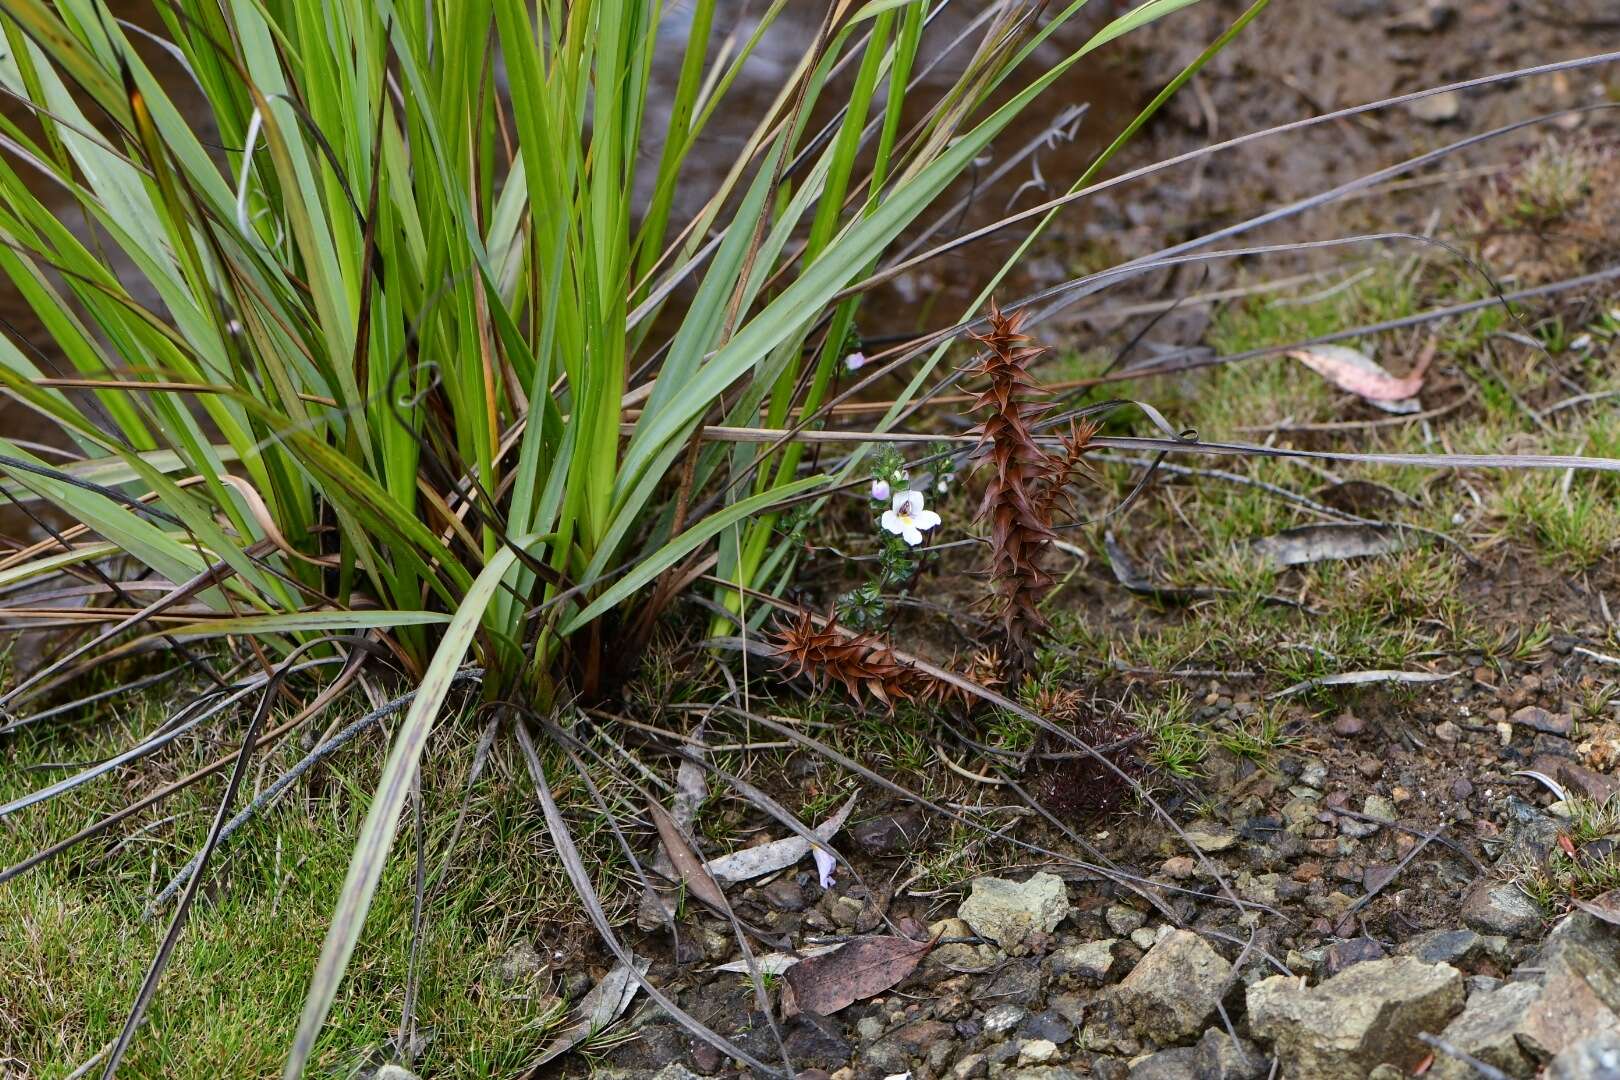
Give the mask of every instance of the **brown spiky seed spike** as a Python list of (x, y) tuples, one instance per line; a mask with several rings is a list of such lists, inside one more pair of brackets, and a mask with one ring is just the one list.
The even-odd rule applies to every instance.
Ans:
[(1022, 332), (1026, 311), (1005, 315), (992, 300), (986, 331), (972, 335), (984, 348), (975, 375), (987, 384), (976, 396), (972, 409), (983, 414), (977, 447), (983, 454), (979, 468), (989, 475), (977, 518), (989, 522), (991, 559), (989, 576), (995, 591), (994, 604), (1002, 620), (1012, 661), (1024, 658), (1047, 623), (1037, 607), (1053, 582), (1041, 565), (1041, 555), (1056, 537), (1051, 525), (1067, 482), (1085, 467), (1081, 459), (1096, 428), (1088, 424), (1073, 424), (1062, 453), (1049, 453), (1038, 444), (1031, 430), (1050, 407), (1041, 386), (1028, 371), (1029, 364), (1047, 351)]
[[(871, 696), (892, 711), (896, 702), (917, 700), (924, 702), (976, 704), (978, 699), (954, 684), (938, 678), (897, 657), (890, 646), (877, 636), (841, 629), (831, 615), (821, 624), (808, 612), (801, 612), (793, 620), (778, 624), (771, 638), (776, 657), (790, 669), (789, 677), (805, 676), (817, 690), (838, 683), (857, 702)], [(970, 676), (989, 686), (977, 657)]]
[(792, 622), (778, 626), (773, 643), (777, 654), (792, 670), (790, 676), (804, 675), (819, 689), (836, 682), (858, 701), (869, 695), (891, 710), (896, 702), (910, 700), (916, 695), (921, 672), (897, 659), (889, 647), (873, 635), (848, 633), (841, 630), (831, 616), (821, 626), (809, 612), (803, 612)]

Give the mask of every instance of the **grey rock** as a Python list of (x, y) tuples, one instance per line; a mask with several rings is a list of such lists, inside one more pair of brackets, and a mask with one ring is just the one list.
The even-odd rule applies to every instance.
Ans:
[(1384, 823), (1391, 823), (1397, 820), (1398, 816), (1394, 805), (1389, 799), (1378, 795), (1368, 795), (1364, 801), (1362, 811), (1365, 816), (1373, 818)]
[(803, 1014), (787, 1033), (784, 1042), (793, 1061), (801, 1067), (815, 1067), (832, 1070), (842, 1067), (851, 1059), (853, 1048), (847, 1039), (844, 1025), (836, 1017), (823, 1017)]
[(1108, 907), (1105, 912), (1105, 921), (1110, 931), (1119, 936), (1128, 936), (1135, 930), (1143, 926), (1146, 920), (1145, 915), (1135, 909), (1123, 904), (1115, 904)]
[(790, 912), (800, 912), (805, 910), (807, 903), (803, 889), (796, 883), (790, 879), (783, 877), (769, 883), (759, 890), (761, 898), (773, 908)]
[[(975, 972), (988, 970), (1002, 958), (1000, 952), (991, 944), (972, 944), (959, 940), (947, 940), (930, 951), (924, 963), (932, 967), (942, 967), (961, 972)], [(977, 936), (971, 926), (959, 918), (937, 920), (928, 927), (930, 939), (963, 939)]]
[(1527, 727), (1538, 732), (1567, 737), (1571, 734), (1573, 727), (1572, 717), (1568, 714), (1553, 714), (1542, 708), (1531, 705), (1516, 710), (1509, 718), (1510, 722)]
[(1008, 1070), (1000, 1075), (1001, 1080), (1081, 1080), (1080, 1076), (1071, 1069), (1064, 1066), (1033, 1066)]
[(974, 1080), (987, 1075), (988, 1065), (985, 1054), (980, 1053), (966, 1055), (960, 1059), (952, 1066), (948, 1075), (953, 1080)]
[(1023, 1042), (1020, 1046), (1019, 1057), (1019, 1065), (1042, 1065), (1051, 1061), (1058, 1053), (1057, 1046), (1049, 1040), (1041, 1039), (1032, 1039)]
[(1127, 1080), (1129, 1073), (1129, 1067), (1126, 1062), (1117, 1057), (1110, 1055), (1100, 1055), (1093, 1058), (1090, 1063), (1091, 1075), (1099, 1080)]
[(1158, 931), (1149, 927), (1141, 927), (1131, 932), (1129, 940), (1144, 951), (1151, 950), (1158, 940)]
[(1594, 1033), (1572, 1044), (1554, 1058), (1545, 1074), (1545, 1080), (1620, 1080), (1620, 1031), (1608, 1030)]
[(1113, 948), (1118, 941), (1114, 937), (1101, 940), (1065, 947), (1054, 952), (1048, 960), (1054, 975), (1061, 977), (1072, 976), (1087, 983), (1098, 984), (1105, 983), (1114, 964)]
[(1195, 1071), (1198, 1052), (1195, 1047), (1177, 1047), (1156, 1053), (1141, 1059), (1129, 1068), (1129, 1080), (1190, 1080), (1197, 1075)]
[(1230, 849), (1238, 842), (1238, 834), (1230, 828), (1219, 824), (1204, 821), (1191, 823), (1184, 829), (1187, 840), (1204, 853), (1217, 853)]
[(1544, 863), (1556, 847), (1562, 828), (1558, 821), (1529, 803), (1514, 796), (1507, 799), (1505, 806), (1507, 820), (1504, 832), (1504, 840), (1496, 865), (1511, 873)]
[(1026, 1038), (1046, 1040), (1060, 1046), (1072, 1040), (1074, 1033), (1073, 1025), (1060, 1013), (1052, 1008), (1030, 1016), (1024, 1021), (1019, 1033)]
[(987, 1038), (997, 1040), (1004, 1038), (1012, 1032), (1024, 1019), (1028, 1011), (1019, 1005), (1002, 1004), (993, 1007), (986, 1012), (982, 1021), (983, 1033)]
[(1615, 961), (1620, 952), (1620, 929), (1580, 912), (1558, 926), (1543, 947), (1539, 966), (1545, 971), (1542, 993), (1524, 1013), (1519, 1040), (1522, 1047), (1540, 1063), (1556, 1057), (1590, 1034), (1602, 1030), (1620, 1030), (1620, 966)]
[(980, 1000), (996, 1001), (1030, 1006), (1044, 993), (1045, 973), (1042, 963), (1035, 959), (1005, 962), (976, 994)]
[[(1541, 987), (1531, 982), (1507, 983), (1496, 990), (1471, 997), (1463, 1011), (1441, 1032), (1441, 1038), (1458, 1049), (1514, 1077), (1527, 1078), (1536, 1074), (1536, 1063), (1522, 1050), (1518, 1037), (1525, 1012), (1541, 994)], [(1462, 1060), (1438, 1053), (1433, 1066), (1426, 1076), (1435, 1080), (1474, 1080), (1478, 1073)]]
[(1456, 121), (1461, 115), (1461, 95), (1456, 91), (1447, 91), (1408, 103), (1405, 108), (1413, 117), (1426, 123), (1438, 125)]
[(895, 1072), (909, 1071), (909, 1065), (912, 1058), (925, 1056), (934, 1045), (952, 1038), (953, 1030), (950, 1025), (938, 1021), (920, 1020), (902, 1026), (863, 1051), (861, 1058), (862, 1063)]
[(1372, 938), (1360, 937), (1336, 942), (1325, 951), (1321, 967), (1324, 976), (1330, 978), (1357, 964), (1382, 958), (1386, 954), (1381, 944)]
[(1426, 932), (1399, 944), (1395, 950), (1398, 955), (1408, 955), (1427, 963), (1447, 963), (1455, 966), (1475, 958), (1484, 950), (1485, 939), (1471, 929), (1452, 929)]
[(881, 1038), (888, 1026), (882, 1016), (870, 1015), (861, 1018), (856, 1024), (856, 1030), (858, 1035), (863, 1042), (874, 1042)]
[(988, 876), (973, 880), (970, 896), (960, 906), (958, 914), (981, 937), (994, 941), (1010, 955), (1025, 955), (1041, 945), (1071, 911), (1066, 888), (1061, 878), (1041, 871), (1022, 883)]
[(1327, 769), (1326, 764), (1320, 761), (1312, 761), (1303, 768), (1299, 776), (1300, 783), (1308, 787), (1318, 790), (1322, 790), (1326, 784), (1327, 776)]
[(1083, 1022), (1087, 1011), (1088, 999), (1086, 995), (1067, 993), (1053, 993), (1047, 999), (1049, 1010), (1058, 1014), (1077, 1029)]
[(1283, 1076), (1313, 1080), (1363, 1080), (1375, 1067), (1386, 1063), (1410, 1069), (1429, 1052), (1416, 1036), (1419, 1031), (1437, 1032), (1463, 1005), (1463, 984), (1460, 972), (1446, 964), (1429, 965), (1408, 956), (1364, 962), (1314, 988), (1305, 988), (1298, 977), (1276, 975), (1250, 986), (1247, 995), (1250, 1027), (1257, 1037), (1273, 1043), (1283, 1066)]
[(653, 1080), (705, 1080), (700, 1075), (693, 1072), (685, 1066), (679, 1063), (670, 1063), (654, 1075)]
[(1483, 880), (1469, 890), (1464, 899), (1461, 916), (1467, 926), (1481, 933), (1502, 935), (1511, 937), (1529, 933), (1541, 926), (1542, 916), (1536, 904), (1512, 883)]
[(1333, 722), (1332, 729), (1335, 734), (1342, 737), (1353, 737), (1361, 734), (1365, 729), (1366, 725), (1364, 720), (1352, 713), (1346, 712), (1339, 715)]
[(913, 851), (925, 830), (925, 819), (921, 813), (913, 807), (860, 822), (848, 830), (850, 838), (869, 854), (881, 857), (905, 854)]
[(503, 955), (499, 963), (498, 974), (499, 981), (506, 986), (529, 981), (542, 970), (542, 962), (538, 953), (530, 942), (525, 939), (519, 939), (512, 944)]
[(1603, 963), (1611, 967), (1620, 967), (1620, 928), (1585, 912), (1578, 911), (1561, 920), (1549, 933), (1542, 946), (1543, 965), (1555, 969), (1568, 965), (1568, 957), (1579, 951), (1590, 953)]
[(1360, 839), (1373, 835), (1382, 827), (1378, 822), (1362, 820), (1345, 816), (1340, 816), (1337, 822), (1340, 835), (1354, 839)]
[[(374, 1080), (420, 1080), (417, 1074), (398, 1064), (389, 1063), (381, 1066), (372, 1074)], [(658, 1080), (684, 1080), (684, 1078), (664, 1078), (661, 1073)], [(687, 1077), (692, 1074), (686, 1073)]]
[(1172, 1045), (1200, 1032), (1213, 1014), (1226, 989), (1232, 966), (1200, 936), (1188, 930), (1174, 930), (1162, 937), (1113, 992), (1121, 1010), (1137, 1032), (1160, 1045)]
[(1196, 1046), (1193, 1075), (1198, 1080), (1259, 1080), (1269, 1072), (1269, 1058), (1253, 1043), (1246, 1039), (1239, 1038), (1235, 1040), (1225, 1031), (1218, 1027), (1206, 1031)]

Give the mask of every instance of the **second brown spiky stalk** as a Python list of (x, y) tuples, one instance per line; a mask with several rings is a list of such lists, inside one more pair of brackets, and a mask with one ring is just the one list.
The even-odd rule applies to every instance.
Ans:
[(972, 408), (984, 416), (978, 428), (981, 471), (989, 474), (977, 517), (989, 524), (991, 559), (989, 577), (995, 592), (994, 603), (1004, 627), (1010, 657), (1015, 663), (1028, 653), (1047, 623), (1038, 606), (1053, 583), (1042, 565), (1042, 557), (1056, 537), (1053, 527), (1054, 514), (1067, 503), (1065, 491), (1070, 479), (1086, 468), (1083, 458), (1095, 425), (1073, 423), (1058, 452), (1044, 449), (1033, 432), (1052, 407), (1043, 388), (1028, 370), (1031, 363), (1048, 351), (1022, 332), (1025, 311), (1006, 315), (992, 302), (986, 331), (972, 335), (984, 347), (975, 375), (986, 384), (976, 397)]

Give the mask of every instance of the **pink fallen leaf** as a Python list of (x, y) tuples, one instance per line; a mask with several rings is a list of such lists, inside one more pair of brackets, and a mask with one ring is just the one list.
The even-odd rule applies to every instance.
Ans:
[(1289, 355), (1337, 386), (1391, 412), (1416, 412), (1419, 406), (1413, 400), (1422, 389), (1427, 369), (1434, 356), (1435, 349), (1432, 342), (1420, 356), (1409, 374), (1403, 377), (1394, 376), (1365, 354), (1349, 347), (1327, 344), (1289, 351)]
[(853, 1003), (886, 991), (910, 974), (933, 946), (930, 941), (916, 941), (892, 935), (880, 935), (853, 940), (835, 952), (809, 957), (789, 969), (785, 977), (786, 987), (783, 996), (783, 1011), (789, 1015), (801, 1012), (830, 1015)]

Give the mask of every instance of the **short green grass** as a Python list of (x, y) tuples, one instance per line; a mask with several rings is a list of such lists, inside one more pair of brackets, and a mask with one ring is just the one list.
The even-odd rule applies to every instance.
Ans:
[[(1165, 584), (1205, 592), (1186, 606), (1137, 600), (1130, 605), (1076, 603), (1056, 617), (1057, 639), (1099, 679), (1117, 670), (1237, 672), (1230, 686), (1263, 692), (1340, 671), (1456, 664), (1476, 654), (1491, 664), (1539, 656), (1556, 628), (1545, 616), (1509, 619), (1462, 599), (1466, 580), (1496, 573), (1512, 558), (1575, 574), (1612, 567), (1620, 520), (1620, 482), (1610, 475), (1477, 470), (1446, 472), (1359, 463), (1187, 456), (1169, 460), (1237, 478), (1167, 476), (1112, 527), (1122, 544)], [(1401, 374), (1432, 344), (1434, 356), (1422, 402), (1427, 409), (1456, 404), (1442, 415), (1416, 422), (1372, 411), (1289, 357), (1260, 358), (1191, 375), (1108, 387), (1105, 395), (1150, 400), (1175, 426), (1196, 429), (1204, 438), (1345, 451), (1620, 455), (1620, 395), (1620, 320), (1620, 305), (1601, 297), (1523, 305), (1516, 320), (1494, 306), (1406, 333), (1346, 341)], [(1317, 282), (1295, 296), (1263, 289), (1215, 308), (1204, 341), (1222, 355), (1241, 353), (1493, 295), (1474, 268), (1432, 251), (1417, 259), (1404, 249), (1371, 256), (1345, 288)], [(1510, 174), (1479, 216), (1462, 219), (1446, 237), (1478, 257), (1476, 238), (1578, 221), (1595, 193), (1596, 158), (1549, 146)], [(1139, 688), (1127, 707), (1150, 737), (1152, 763), (1169, 776), (1193, 779), (1215, 748), (1264, 763), (1274, 756), (1283, 730), (1266, 709), (1223, 731), (1193, 720), (1179, 686), (1205, 683), (1157, 679)], [(1373, 498), (1357, 510), (1369, 518), (1411, 526), (1404, 549), (1392, 555), (1277, 570), (1255, 559), (1249, 544), (1286, 528), (1333, 520), (1276, 494), (1278, 488), (1321, 503), (1352, 481)], [(1087, 507), (1094, 513), (1119, 502), (1140, 477), (1140, 469), (1106, 463)], [(1100, 370), (1110, 358), (1096, 349), (1057, 356), (1044, 376), (1075, 379)], [(1325, 710), (1366, 691), (1338, 690), (1301, 695), (1300, 702)], [(1128, 412), (1108, 433), (1142, 433)], [(1093, 557), (1107, 579), (1107, 557), (1096, 541)]]
[[(375, 736), (349, 748), (311, 782), (233, 838), (217, 859), (146, 1021), (121, 1072), (128, 1076), (177, 1078), (277, 1076), (380, 759), (381, 743)], [(575, 930), (557, 916), (566, 906), (530, 792), (525, 798), (518, 773), (497, 764), (480, 780), (471, 819), (424, 914), (416, 1030), (429, 1038), (417, 1064), (435, 1077), (509, 1077), (534, 1057), (560, 1022), (559, 973), (582, 967)], [(0, 888), (0, 1060), (22, 1077), (64, 1077), (116, 1035), (171, 912), (143, 923), (143, 906), (201, 841), (224, 783), (216, 779), (183, 792), (107, 840), (94, 840)], [(312, 1075), (345, 1076), (386, 1059), (401, 1020), (410, 934), (415, 850), (406, 835), (396, 849)], [(11, 798), (65, 775), (60, 763), (96, 760), (161, 722), (160, 702), (152, 696), (104, 727), (12, 743), (0, 764), (0, 798)], [(0, 828), (0, 864), (12, 864), (121, 804), (131, 788), (117, 772), (63, 798), (22, 811)], [(455, 815), (472, 749), (454, 723), (435, 740), (424, 787), (428, 851), (440, 851)], [(560, 947), (567, 958), (524, 985), (504, 985), (498, 976), (500, 957), (518, 938), (528, 938), (543, 956)], [(140, 767), (147, 775), (176, 776), (222, 752), (210, 737)], [(280, 749), (270, 759), (286, 765), (294, 754)]]

